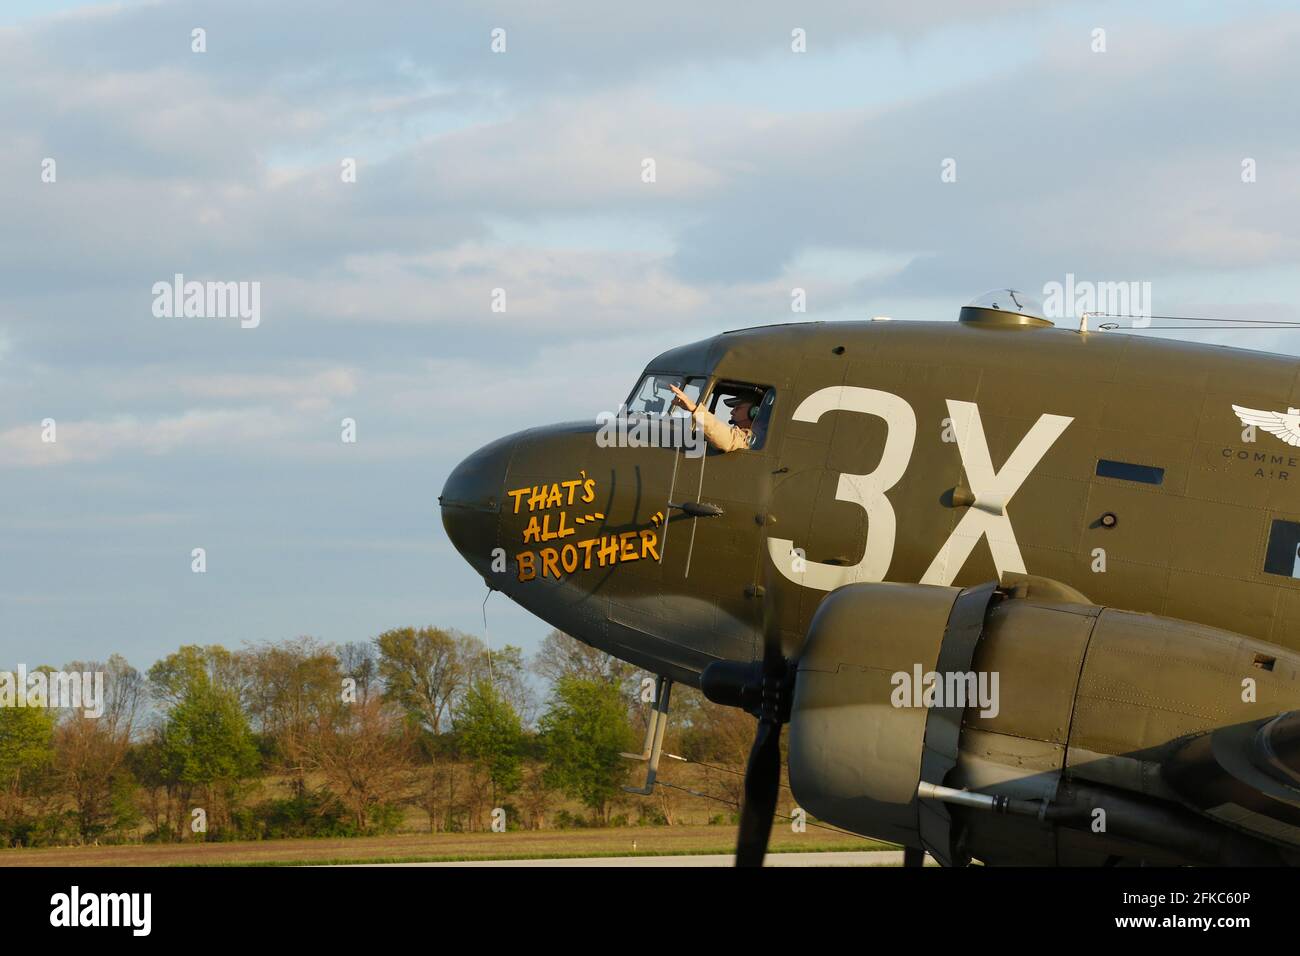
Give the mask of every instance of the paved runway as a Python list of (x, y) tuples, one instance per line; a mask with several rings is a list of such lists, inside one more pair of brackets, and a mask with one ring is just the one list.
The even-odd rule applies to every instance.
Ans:
[[(506, 860), (493, 860), (415, 863), (371, 864), (377, 866), (422, 867), (641, 867), (730, 867), (734, 865), (734, 856), (730, 854), (686, 855)], [(797, 852), (768, 854), (764, 865), (782, 867), (835, 867), (902, 866), (902, 851), (871, 851), (845, 852)], [(927, 857), (927, 866), (937, 865), (931, 858)]]

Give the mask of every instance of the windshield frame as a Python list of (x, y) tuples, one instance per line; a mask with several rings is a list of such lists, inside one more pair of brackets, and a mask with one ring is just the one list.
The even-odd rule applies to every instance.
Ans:
[[(622, 405), (626, 416), (647, 415), (670, 415), (674, 414), (687, 415), (686, 410), (671, 405), (671, 393), (665, 393), (664, 410), (652, 412), (632, 407), (634, 402), (639, 400), (647, 379), (654, 378), (656, 382), (656, 392), (660, 383), (672, 380), (692, 397), (693, 401), (704, 403), (710, 383), (710, 376), (702, 373), (646, 369), (638, 378), (631, 391)], [(699, 390), (692, 392), (693, 386)]]

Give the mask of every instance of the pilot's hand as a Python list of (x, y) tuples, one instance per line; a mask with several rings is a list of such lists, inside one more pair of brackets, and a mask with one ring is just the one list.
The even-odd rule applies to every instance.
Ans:
[(690, 412), (694, 412), (697, 406), (696, 402), (692, 401), (686, 393), (676, 385), (670, 384), (668, 386), (675, 395), (673, 404), (681, 407)]

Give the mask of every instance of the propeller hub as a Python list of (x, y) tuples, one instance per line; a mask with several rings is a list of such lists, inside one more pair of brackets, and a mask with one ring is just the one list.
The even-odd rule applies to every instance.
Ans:
[(707, 666), (701, 674), (700, 687), (706, 698), (715, 703), (739, 708), (762, 720), (780, 724), (789, 723), (795, 669), (788, 660), (780, 658), (773, 662), (717, 661)]

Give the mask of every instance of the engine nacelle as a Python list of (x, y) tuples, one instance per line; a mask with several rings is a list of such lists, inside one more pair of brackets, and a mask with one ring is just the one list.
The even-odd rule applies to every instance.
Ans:
[[(968, 853), (990, 862), (1087, 863), (1136, 854), (1152, 862), (1211, 862), (1252, 856), (1256, 849), (1192, 809), (1199, 802), (1171, 786), (1164, 773), (1171, 756), (1196, 735), (1300, 709), (1300, 654), (1239, 635), (1178, 620), (1099, 607), (1063, 585), (1032, 578), (1015, 590), (878, 583), (844, 586), (826, 597), (815, 616), (798, 662), (790, 728), (788, 764), (792, 788), (802, 808), (828, 822), (878, 838), (928, 850), (942, 861), (961, 862)], [(921, 781), (1043, 808), (1039, 815), (1001, 815), (916, 797)], [(1100, 808), (1108, 825), (1099, 833), (1093, 824)], [(1242, 692), (1245, 679), (1252, 681), (1253, 697)]]
[(954, 588), (888, 584), (865, 584), (844, 586), (822, 600), (799, 658), (789, 733), (788, 766), (792, 790), (804, 809), (833, 824), (900, 844), (920, 847), (917, 792), (928, 712), (922, 709), (893, 707), (894, 673), (912, 674), (914, 661), (933, 668), (958, 591)]

